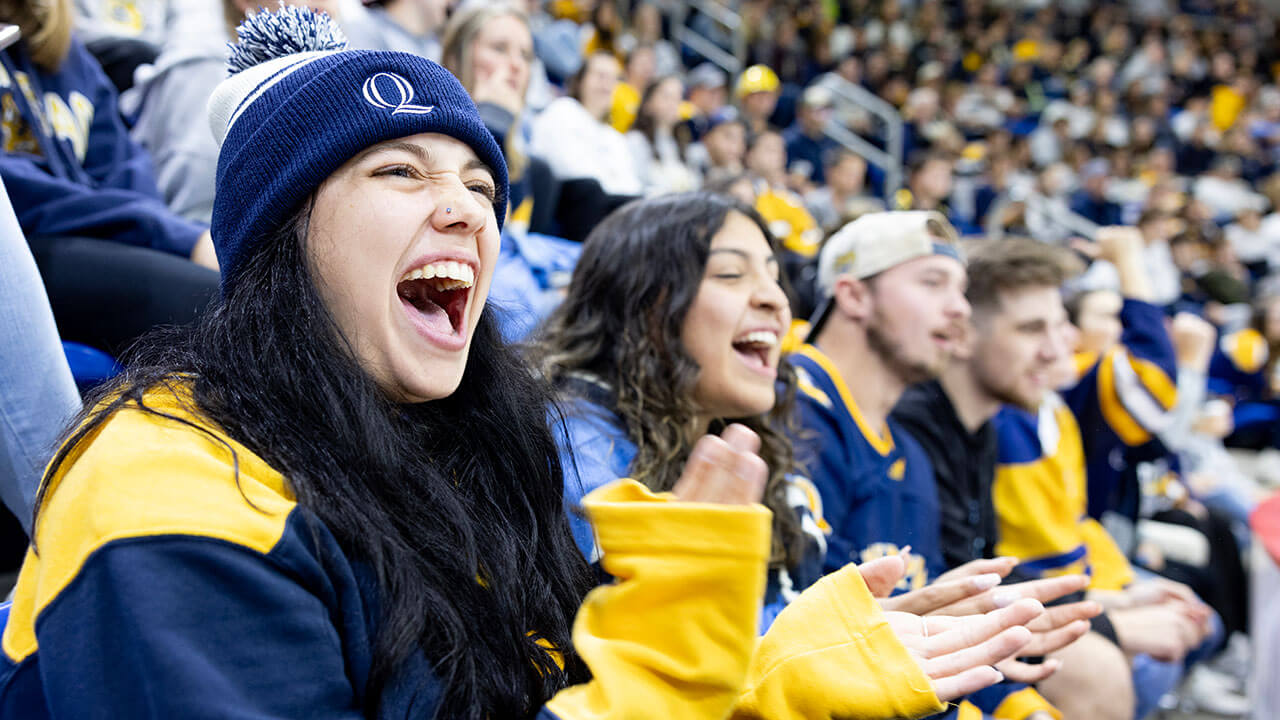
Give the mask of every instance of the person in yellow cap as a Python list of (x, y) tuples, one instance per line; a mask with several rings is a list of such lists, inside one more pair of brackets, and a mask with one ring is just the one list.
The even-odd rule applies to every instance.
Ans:
[(738, 78), (735, 89), (735, 95), (742, 111), (749, 134), (753, 135), (770, 129), (769, 119), (775, 110), (778, 101), (780, 81), (776, 73), (766, 65), (758, 64), (748, 67)]

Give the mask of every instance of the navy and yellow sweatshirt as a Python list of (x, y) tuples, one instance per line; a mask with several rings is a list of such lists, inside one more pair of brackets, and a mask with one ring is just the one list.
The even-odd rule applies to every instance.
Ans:
[[(187, 399), (159, 389), (148, 395), (148, 406), (207, 428), (208, 432), (130, 407), (119, 411), (84, 439), (52, 480), (35, 532), (40, 552), (28, 554), (0, 646), (0, 716), (19, 718), (361, 718), (378, 623), (376, 586), (319, 521), (298, 505), (281, 474), (201, 419)], [(817, 667), (867, 676), (835, 692), (830, 702), (852, 697), (880, 713), (853, 717), (920, 716), (941, 706), (918, 666), (904, 678), (909, 691), (892, 695), (868, 667), (868, 659), (881, 645), (900, 662), (911, 662), (880, 616), (842, 626), (805, 624), (803, 616), (780, 614), (774, 635), (758, 641), (756, 627), (770, 544), (770, 513), (762, 507), (677, 503), (625, 479), (598, 490), (583, 501), (603, 552), (602, 567), (619, 581), (590, 592), (574, 621), (573, 642), (595, 679), (559, 692), (539, 713), (546, 720), (629, 718), (792, 718), (825, 716), (793, 712), (780, 688)], [(382, 717), (431, 717), (439, 694), (426, 655), (418, 653), (396, 672), (382, 699)], [(850, 606), (874, 602), (856, 573), (818, 600)]]
[(56, 72), (47, 72), (33, 64), (22, 41), (0, 53), (0, 172), (25, 236), (77, 236), (109, 240), (188, 256), (205, 227), (177, 216), (164, 204), (157, 189), (149, 156), (131, 139), (119, 114), (117, 93), (94, 58), (74, 37), (68, 55)]
[(1270, 356), (1268, 343), (1260, 332), (1252, 327), (1221, 335), (1212, 355), (1208, 375), (1208, 389), (1211, 394), (1229, 397), (1236, 403), (1264, 400), (1272, 395), (1265, 372)]
[[(898, 553), (909, 545), (906, 574), (895, 590), (897, 594), (922, 587), (946, 569), (942, 555), (940, 535), (941, 515), (932, 463), (914, 438), (890, 420), (883, 428), (872, 427), (860, 410), (846, 382), (831, 359), (814, 345), (804, 344), (790, 358), (799, 380), (797, 457), (818, 492), (828, 534), (827, 571), (834, 571), (849, 563), (859, 563)], [(1016, 683), (1000, 683), (970, 696), (953, 711), (958, 720), (983, 717), (1019, 720), (1041, 710), (1059, 718), (1059, 713), (1032, 688)]]
[(1124, 330), (1120, 342), (1100, 355), (1081, 355), (1077, 357), (1079, 381), (1061, 394), (1081, 427), (1089, 430), (1082, 435), (1088, 480), (1088, 514), (1098, 520), (1104, 511), (1115, 509), (1117, 498), (1127, 493), (1125, 486), (1134, 484), (1127, 474), (1135, 463), (1127, 454), (1130, 450), (1159, 442), (1154, 437), (1167, 426), (1169, 414), (1176, 402), (1176, 366), (1173, 348), (1164, 324), (1164, 315), (1160, 308), (1149, 303), (1125, 298), (1120, 315)]
[(1279, 444), (1280, 433), (1276, 429), (1280, 415), (1280, 406), (1276, 390), (1278, 367), (1272, 360), (1269, 344), (1261, 333), (1251, 327), (1221, 336), (1211, 360), (1208, 375), (1208, 391), (1215, 395), (1229, 397), (1233, 404), (1234, 429), (1238, 438), (1242, 432), (1246, 437), (1255, 436), (1259, 432), (1270, 438), (1273, 445)]
[(1053, 394), (1036, 414), (1014, 407), (1004, 407), (993, 420), (998, 437), (999, 461), (993, 486), (993, 497), (999, 521), (998, 554), (1020, 558), (1022, 573), (1043, 577), (1075, 573), (1089, 574), (1091, 589), (1120, 590), (1133, 579), (1129, 562), (1100, 523), (1087, 515), (1087, 488), (1084, 453), (1079, 427), (1072, 412)]

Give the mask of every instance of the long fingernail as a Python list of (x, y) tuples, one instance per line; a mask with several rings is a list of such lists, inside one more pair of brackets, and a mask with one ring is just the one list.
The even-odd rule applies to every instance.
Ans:
[(976, 576), (972, 579), (972, 586), (979, 591), (987, 590), (999, 585), (1002, 579), (1000, 575), (993, 573), (987, 573)]
[(1005, 678), (1004, 674), (997, 669), (993, 665), (992, 669), (995, 670), (998, 676), (996, 683), (1000, 683), (1004, 682)]
[(993, 595), (992, 600), (993, 604), (998, 608), (1003, 608), (1009, 606), (1021, 598), (1020, 594), (1016, 592), (1003, 591)]

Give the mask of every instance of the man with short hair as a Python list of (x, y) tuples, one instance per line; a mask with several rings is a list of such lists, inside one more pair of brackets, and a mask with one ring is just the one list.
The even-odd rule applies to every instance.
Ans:
[[(908, 570), (898, 587), (901, 600), (929, 590), (926, 586), (944, 569), (938, 530), (940, 515), (931, 462), (916, 442), (889, 419), (889, 413), (907, 386), (938, 376), (961, 337), (970, 310), (964, 295), (966, 276), (954, 228), (936, 211), (870, 213), (845, 226), (828, 240), (819, 258), (818, 288), (825, 301), (804, 344), (789, 359), (797, 373), (800, 427), (797, 432), (797, 458), (811, 477), (827, 532), (826, 570), (835, 570), (850, 562), (864, 562), (888, 555), (903, 555)], [(1034, 689), (1006, 682), (972, 698), (973, 704), (1001, 720), (1041, 720), (1056, 712)], [(993, 584), (1013, 566), (1000, 560), (975, 563), (934, 584), (934, 588), (958, 577)], [(1084, 586), (1066, 579), (1049, 582), (1059, 588), (1040, 597), (1045, 601)], [(1076, 605), (1061, 609), (1079, 619), (1093, 614)], [(1056, 664), (1041, 666), (1033, 682), (1054, 671)], [(1088, 629), (1082, 619), (1073, 630), (1073, 639)], [(1000, 667), (1008, 676), (1017, 669)]]
[(829, 89), (815, 85), (806, 89), (801, 96), (795, 123), (784, 131), (783, 136), (786, 146), (788, 172), (805, 175), (807, 181), (819, 186), (827, 182), (825, 168), (829, 157), (839, 146), (826, 135), (826, 127), (832, 116), (834, 97)]
[[(1095, 621), (1095, 632), (1055, 654), (1064, 669), (1039, 685), (1066, 716), (1126, 720), (1135, 716), (1135, 690), (1143, 715), (1176, 677), (1147, 658), (1138, 658), (1132, 671), (1125, 655), (1149, 655), (1175, 661), (1205, 638), (1207, 610), (1185, 587), (1162, 581), (1130, 583), (1134, 574), (1103, 528), (1086, 515), (1085, 452), (1074, 414), (1050, 394), (1063, 378), (1074, 381), (1069, 326), (1059, 289), (1071, 273), (1071, 263), (1059, 248), (1022, 240), (988, 244), (975, 252), (969, 263), (972, 316), (965, 343), (938, 380), (909, 391), (893, 415), (919, 440), (937, 467), (938, 490), (944, 503), (943, 541), (950, 565), (1007, 552), (1019, 556), (1022, 575), (1049, 576), (1061, 572), (1087, 572), (1094, 581), (1090, 597), (1102, 601), (1110, 612)], [(1106, 228), (1099, 234), (1099, 252), (1123, 267), (1131, 262), (1124, 253), (1142, 250), (1127, 228)], [(978, 462), (957, 463), (955, 458), (978, 458)]]

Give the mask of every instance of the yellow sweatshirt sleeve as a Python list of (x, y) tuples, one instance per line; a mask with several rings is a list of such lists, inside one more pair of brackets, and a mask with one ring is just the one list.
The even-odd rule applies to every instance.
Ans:
[(811, 586), (778, 615), (753, 658), (745, 692), (733, 713), (734, 720), (793, 720), (912, 718), (939, 712), (947, 707), (937, 697), (928, 678), (894, 634), (855, 566), (851, 564)]
[(757, 638), (758, 618), (765, 587), (771, 532), (771, 513), (761, 505), (737, 506), (676, 502), (670, 494), (653, 494), (635, 481), (621, 480), (587, 494), (582, 503), (595, 528), (602, 553), (601, 566), (619, 581), (591, 591), (578, 613), (573, 630), (574, 646), (593, 673), (593, 681), (558, 692), (543, 710), (562, 720), (620, 720), (624, 718), (724, 719), (741, 693)]
[(1088, 552), (1092, 573), (1090, 589), (1101, 590), (1120, 590), (1133, 581), (1134, 575), (1129, 561), (1103, 526), (1094, 519), (1087, 517), (1080, 521), (1080, 530)]

